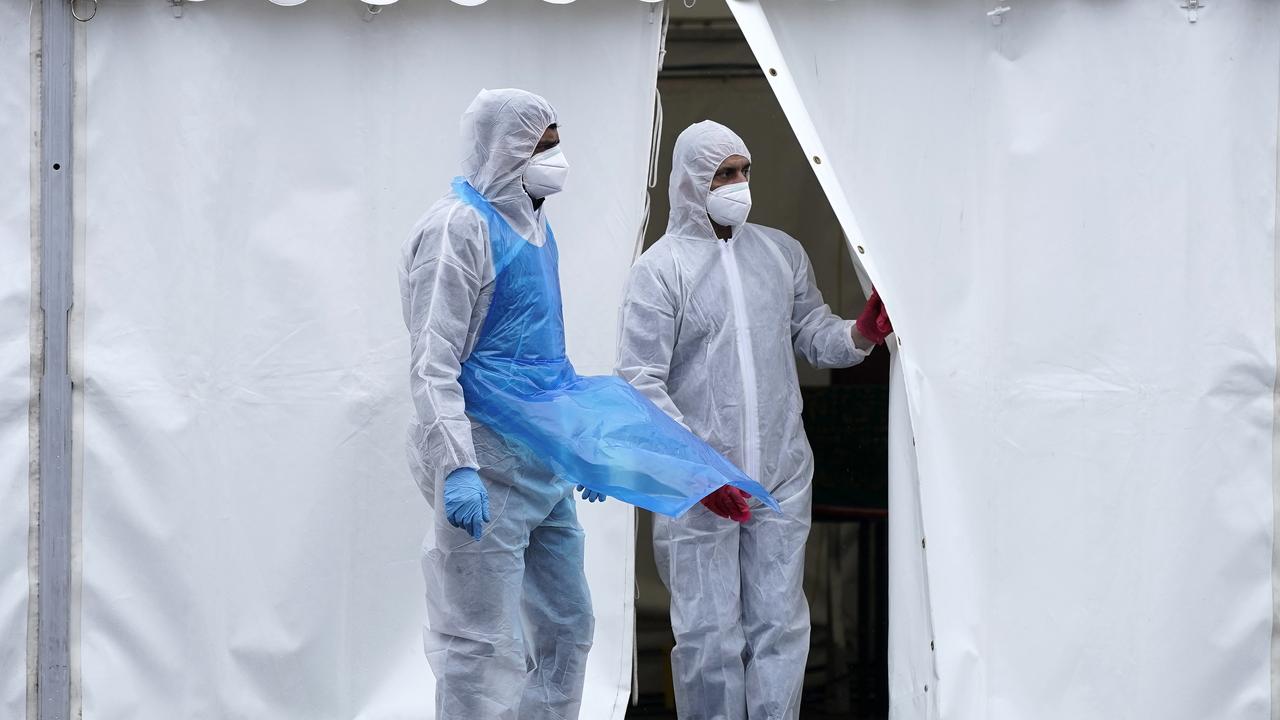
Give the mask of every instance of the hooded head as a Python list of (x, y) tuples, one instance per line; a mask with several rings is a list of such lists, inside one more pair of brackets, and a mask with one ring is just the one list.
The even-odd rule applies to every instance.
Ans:
[(517, 89), (481, 90), (461, 118), (461, 128), (464, 147), (463, 174), (471, 185), (493, 205), (519, 234), (527, 238), (542, 229), (523, 181), (523, 174), (544, 131), (557, 122), (555, 111), (547, 101), (538, 95)]
[(715, 240), (716, 236), (707, 215), (707, 200), (715, 173), (723, 161), (737, 154), (750, 160), (750, 154), (741, 138), (725, 126), (710, 120), (691, 125), (680, 134), (675, 143), (669, 189), (670, 209), (666, 234), (692, 239)]

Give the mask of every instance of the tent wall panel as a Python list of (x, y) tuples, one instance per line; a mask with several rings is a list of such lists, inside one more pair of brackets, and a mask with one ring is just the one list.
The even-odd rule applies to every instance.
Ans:
[[(180, 19), (160, 0), (106, 2), (86, 29), (85, 224), (83, 239), (83, 501), (82, 704), (87, 718), (421, 718), (431, 714), (433, 683), (421, 650), (422, 588), (418, 556), (430, 514), (407, 472), (403, 437), (409, 413), (407, 346), (395, 280), (400, 246), (415, 219), (444, 191), (459, 165), (458, 117), (479, 88), (516, 86), (542, 93), (556, 106), (573, 172), (566, 192), (547, 203), (561, 248), (570, 352), (583, 372), (607, 372), (612, 365), (618, 299), (634, 251), (643, 208), (661, 11), (643, 3), (553, 5), (506, 2), (468, 8), (448, 3), (398, 3), (365, 23), (363, 4), (320, 1), (289, 9), (254, 1), (187, 4)], [(582, 511), (597, 624), (583, 717), (621, 717), (630, 684), (633, 516), (628, 506), (608, 503)]]
[(29, 562), (31, 429), (30, 412), (32, 396), (32, 224), (33, 200), (31, 168), (33, 134), (32, 17), (40, 8), (28, 0), (0, 0), (0, 211), (0, 705), (0, 717), (20, 719), (27, 717), (28, 661)]
[[(925, 573), (894, 572), (894, 717), (963, 720), (1118, 718), (1257, 720), (1271, 717), (1273, 398), (1276, 369), (1276, 279), (1277, 109), (1280, 101), (1280, 5), (1262, 0), (1213, 5), (1192, 23), (1177, 3), (1050, 1), (1001, 3), (1012, 9), (993, 19), (991, 3), (730, 0), (736, 13), (840, 219), (894, 315), (911, 422), (894, 433), (895, 458), (915, 453), (921, 537), (893, 536), (896, 569), (923, 561)], [(936, 651), (924, 652), (917, 632), (903, 632), (903, 621), (932, 629)], [(896, 462), (894, 488), (911, 488), (910, 463)], [(914, 510), (895, 501), (895, 523)]]

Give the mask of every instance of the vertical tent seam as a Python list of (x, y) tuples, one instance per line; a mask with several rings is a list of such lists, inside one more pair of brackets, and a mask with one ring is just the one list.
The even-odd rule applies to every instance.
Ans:
[[(1273, 599), (1270, 672), (1271, 682), (1270, 717), (1274, 720), (1280, 720), (1280, 584), (1277, 579), (1280, 572), (1280, 535), (1276, 534), (1280, 526), (1280, 107), (1277, 112), (1276, 146), (1275, 207), (1272, 220), (1275, 239), (1273, 243), (1274, 281), (1273, 290), (1275, 297), (1273, 308), (1273, 322), (1276, 326), (1275, 347), (1276, 375), (1273, 381), (1273, 435), (1272, 439), (1273, 459), (1273, 520), (1272, 533), (1273, 547), (1272, 570), (1272, 593)], [(1280, 83), (1280, 71), (1276, 80)]]

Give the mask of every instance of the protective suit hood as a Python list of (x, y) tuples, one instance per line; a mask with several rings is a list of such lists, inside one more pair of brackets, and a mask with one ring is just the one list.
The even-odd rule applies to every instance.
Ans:
[(678, 136), (674, 148), (672, 169), (669, 186), (670, 210), (666, 234), (689, 239), (713, 241), (717, 239), (707, 215), (706, 206), (712, 180), (721, 163), (730, 156), (740, 155), (750, 160), (750, 154), (741, 138), (730, 129), (716, 122), (707, 120), (691, 125)]
[(465, 155), (462, 163), (463, 175), (474, 188), (489, 201), (520, 235), (539, 244), (542, 230), (541, 213), (534, 210), (529, 196), (524, 187), (522, 177), (538, 143), (546, 129), (557, 122), (555, 110), (543, 97), (518, 89), (481, 90), (462, 116), (461, 130)]

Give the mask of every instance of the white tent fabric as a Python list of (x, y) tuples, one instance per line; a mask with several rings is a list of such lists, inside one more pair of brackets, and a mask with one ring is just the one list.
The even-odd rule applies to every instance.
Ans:
[[(487, 0), (451, 0), (453, 3), (464, 6), (479, 6), (489, 1)], [(270, 0), (273, 4), (284, 6), (295, 6), (301, 4), (307, 0)], [(362, 0), (368, 4), (376, 7), (390, 5), (399, 1), (397, 0)], [(574, 3), (576, 0), (543, 0), (544, 2), (561, 5)], [(650, 3), (658, 3), (663, 0), (641, 0), (639, 1)], [(203, 1), (201, 0), (191, 0), (194, 1)]]
[[(567, 191), (547, 204), (561, 247), (570, 353), (582, 373), (610, 372), (620, 291), (637, 244), (651, 134), (661, 9), (645, 3), (492, 3), (473, 9), (446, 3), (398, 3), (367, 23), (362, 5), (312, 2), (286, 13), (259, 1), (190, 4), (176, 21), (165, 1), (106, 2), (86, 27), (85, 212), (79, 304), (83, 316), (83, 589), (80, 642), (83, 716), (87, 720), (201, 718), (391, 719), (431, 717), (433, 683), (421, 650), (422, 590), (418, 549), (429, 524), (427, 507), (407, 473), (403, 438), (409, 413), (406, 340), (395, 277), (400, 245), (415, 220), (446, 188), (459, 165), (458, 118), (479, 88), (517, 86), (544, 94), (557, 108), (572, 173)], [(583, 718), (621, 718), (630, 686), (633, 518), (630, 507), (612, 502), (582, 509), (597, 624)]]
[(925, 559), (920, 547), (924, 533), (916, 449), (910, 441), (912, 434), (910, 411), (904, 386), (903, 363), (899, 354), (895, 353), (891, 364), (889, 422), (889, 514), (888, 533), (890, 570), (889, 581), (889, 676), (891, 716), (895, 720), (933, 720), (938, 717), (936, 703), (938, 682), (937, 667), (933, 660), (935, 643)]
[(0, 717), (19, 719), (27, 717), (28, 658), (28, 564), (30, 435), (32, 279), (31, 249), (32, 215), (31, 144), (32, 140), (31, 27), (32, 6), (29, 0), (0, 0), (0, 159), (0, 282)]
[(911, 418), (902, 422), (902, 397), (894, 398), (891, 664), (894, 719), (1061, 720), (1130, 718), (1256, 720), (1271, 717), (1273, 395), (1276, 370), (1277, 108), (1280, 98), (1280, 4), (1266, 0), (1210, 3), (1193, 22), (1176, 1), (1006, 0), (1002, 16), (990, 2), (729, 0), (859, 256), (884, 294), (902, 338), (898, 359)]

